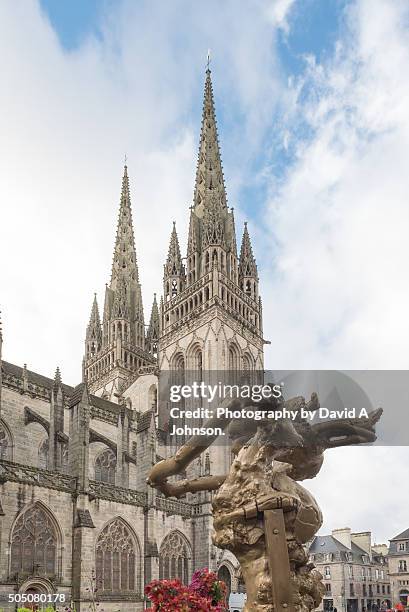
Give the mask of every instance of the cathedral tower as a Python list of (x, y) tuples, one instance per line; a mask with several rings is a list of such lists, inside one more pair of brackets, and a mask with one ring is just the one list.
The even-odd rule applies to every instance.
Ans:
[(164, 268), (164, 294), (161, 310), (161, 333), (159, 345), (159, 369), (182, 368), (195, 371), (199, 366), (207, 370), (222, 370), (263, 369), (262, 311), (259, 295), (259, 279), (248, 230), (245, 224), (240, 254), (238, 258), (233, 208), (228, 207), (221, 159), (210, 70), (206, 71), (202, 124), (193, 202), (190, 212), (186, 265), (183, 264), (175, 225), (172, 231), (168, 255)]
[(125, 164), (123, 175), (119, 214), (112, 266), (110, 285), (106, 285), (103, 319), (101, 324), (96, 295), (93, 302), (90, 319), (86, 332), (84, 367), (84, 375), (93, 394), (105, 396), (113, 401), (137, 376), (139, 368), (156, 363), (155, 355), (145, 348), (145, 334), (144, 317), (141, 288), (135, 249), (128, 171)]

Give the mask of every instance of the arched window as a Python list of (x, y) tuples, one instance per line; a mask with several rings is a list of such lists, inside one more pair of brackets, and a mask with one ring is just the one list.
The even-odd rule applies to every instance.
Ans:
[(231, 371), (235, 371), (239, 370), (239, 352), (237, 347), (234, 343), (229, 346), (229, 370)]
[(158, 409), (157, 403), (158, 395), (157, 390), (157, 386), (158, 385), (154, 384), (149, 388), (149, 406), (156, 415), (157, 411), (157, 407)]
[(95, 461), (95, 480), (112, 484), (115, 484), (116, 456), (114, 452), (110, 449), (106, 449), (100, 453), (97, 457)]
[(174, 382), (174, 384), (184, 384), (185, 374), (185, 361), (184, 357), (182, 353), (177, 353), (172, 360), (172, 364), (171, 368), (172, 372), (172, 379)]
[(36, 503), (21, 514), (17, 520), (14, 527), (11, 540), (11, 574), (33, 574), (51, 577), (57, 575), (57, 558), (58, 536), (55, 524), (49, 512), (41, 504)]
[(4, 424), (0, 422), (0, 460), (11, 460), (12, 458), (11, 452), (12, 448), (10, 436), (8, 430)]
[(96, 580), (97, 588), (105, 592), (135, 591), (135, 581), (137, 554), (137, 549), (135, 541), (130, 529), (121, 518), (116, 518), (106, 525), (98, 537), (96, 547)]
[(244, 369), (243, 376), (244, 380), (247, 384), (251, 383), (253, 379), (254, 361), (252, 357), (249, 353), (245, 353), (243, 357), (243, 371)]
[(189, 360), (190, 364), (189, 369), (191, 368), (193, 371), (201, 373), (202, 371), (203, 362), (203, 358), (202, 351), (200, 345), (196, 344), (189, 350)]
[(38, 453), (38, 468), (43, 469), (47, 470), (48, 468), (49, 450), (49, 439), (47, 436), (40, 445)]
[(190, 553), (189, 546), (187, 541), (180, 532), (174, 531), (166, 536), (161, 545), (159, 553), (159, 580), (178, 578), (186, 585), (189, 580), (189, 565)]
[(219, 580), (223, 581), (225, 583), (227, 592), (227, 599), (228, 601), (230, 595), (231, 589), (231, 574), (229, 570), (226, 566), (227, 565), (221, 565), (217, 573)]

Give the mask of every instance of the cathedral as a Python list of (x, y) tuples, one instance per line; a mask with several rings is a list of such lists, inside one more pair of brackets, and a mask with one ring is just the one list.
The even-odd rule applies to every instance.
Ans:
[[(158, 380), (165, 372), (263, 370), (263, 346), (262, 312), (257, 268), (246, 223), (238, 250), (233, 209), (228, 207), (220, 153), (210, 70), (207, 68), (198, 159), (192, 206), (190, 210), (187, 250), (184, 258), (174, 224), (163, 270), (163, 286), (159, 302), (154, 296), (148, 326), (145, 319), (133, 228), (128, 167), (124, 167), (111, 275), (101, 313), (95, 295), (86, 332), (82, 382), (74, 388), (64, 384), (59, 368), (51, 378), (2, 360), (3, 338), (0, 330), (0, 609), (15, 610), (9, 596), (42, 595), (40, 602), (59, 593), (59, 610), (72, 603), (79, 612), (98, 602), (104, 611), (132, 612), (145, 609), (144, 586), (155, 578), (177, 577), (188, 583), (195, 568), (208, 567), (215, 570), (233, 592), (241, 589), (240, 571), (234, 556), (212, 545), (211, 497), (209, 493), (188, 494), (180, 499), (166, 498), (145, 483), (150, 467), (174, 451), (167, 443), (167, 433), (158, 410)], [(223, 473), (230, 467), (230, 449), (217, 447), (199, 458), (193, 468), (195, 475)]]

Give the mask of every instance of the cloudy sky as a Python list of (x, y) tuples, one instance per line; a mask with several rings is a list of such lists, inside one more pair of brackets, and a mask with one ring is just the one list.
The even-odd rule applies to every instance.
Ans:
[[(161, 292), (161, 273), (173, 219), (185, 245), (189, 205), (192, 201), (206, 55), (211, 48), (214, 91), (229, 203), (235, 207), (238, 229), (247, 218), (262, 279), (266, 337), (272, 341), (265, 354), (268, 368), (407, 369), (409, 364), (409, 291), (407, 282), (409, 255), (409, 99), (409, 6), (406, 0), (259, 0), (195, 3), (184, 1), (27, 0), (23, 3), (0, 2), (0, 54), (2, 61), (0, 88), (0, 197), (1, 306), (4, 332), (3, 358), (50, 376), (59, 364), (65, 382), (75, 384), (80, 380), (84, 336), (94, 290), (102, 303), (105, 284), (109, 279), (124, 155), (128, 157), (138, 258), (147, 317), (154, 291)], [(371, 529), (379, 542), (409, 527), (408, 448), (357, 449), (328, 452), (325, 468), (311, 486), (325, 512), (324, 532), (347, 524), (356, 530)]]

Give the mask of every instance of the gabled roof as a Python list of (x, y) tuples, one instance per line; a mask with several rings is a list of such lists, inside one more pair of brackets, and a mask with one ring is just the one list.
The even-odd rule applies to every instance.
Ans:
[(401, 540), (405, 540), (409, 539), (409, 528), (405, 530), (405, 531), (391, 539), (391, 541)]
[(325, 535), (323, 536), (316, 536), (313, 541), (309, 550), (311, 554), (312, 553), (334, 553), (340, 551), (347, 552), (351, 552), (347, 547), (337, 540), (331, 535)]
[(362, 563), (362, 555), (368, 555), (367, 552), (352, 542), (350, 549), (331, 535), (325, 535), (323, 536), (316, 536), (312, 542), (308, 552), (311, 554), (323, 554), (350, 553), (354, 562)]

